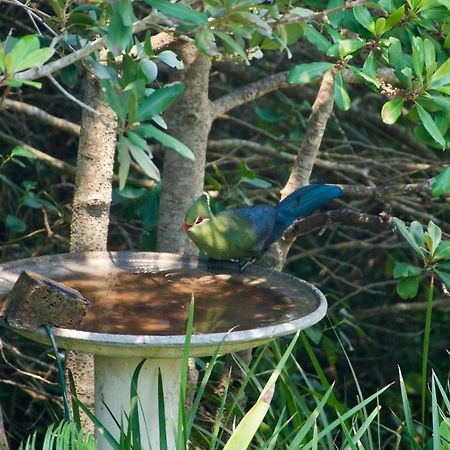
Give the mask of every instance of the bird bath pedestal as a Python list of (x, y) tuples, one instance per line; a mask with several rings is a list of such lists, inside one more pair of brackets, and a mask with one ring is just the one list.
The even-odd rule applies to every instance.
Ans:
[[(95, 354), (95, 415), (113, 435), (118, 436), (119, 432), (115, 420), (119, 421), (129, 411), (131, 378), (134, 371), (143, 358), (147, 359), (140, 373), (138, 385), (143, 449), (159, 449), (158, 404), (158, 368), (161, 372), (164, 392), (167, 436), (169, 449), (175, 449), (173, 432), (177, 423), (181, 365), (189, 305), (193, 294), (195, 298), (194, 323), (190, 356), (211, 356), (222, 341), (221, 354), (248, 349), (267, 342), (275, 337), (289, 334), (308, 327), (319, 321), (326, 313), (326, 300), (322, 293), (312, 285), (289, 275), (252, 266), (241, 274), (235, 269), (220, 272), (208, 270), (205, 262), (196, 258), (186, 258), (171, 254), (135, 252), (94, 252), (92, 253), (54, 255), (20, 260), (0, 265), (0, 299), (7, 294), (23, 270), (33, 271), (68, 285), (80, 291), (91, 303), (87, 314), (79, 330), (54, 328), (54, 334), (58, 347)], [(17, 333), (45, 344), (49, 342), (44, 329), (14, 329)], [(110, 449), (109, 443), (97, 434), (99, 450)]]

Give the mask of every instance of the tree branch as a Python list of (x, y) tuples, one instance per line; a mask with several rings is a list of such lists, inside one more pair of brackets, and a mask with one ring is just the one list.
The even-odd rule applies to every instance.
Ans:
[[(213, 101), (213, 115), (215, 119), (233, 109), (263, 96), (277, 89), (286, 88), (298, 88), (299, 86), (295, 84), (290, 84), (285, 81), (290, 71), (284, 71), (266, 77), (248, 84), (240, 88)], [(388, 68), (380, 68), (377, 73), (377, 79), (387, 81), (393, 82), (397, 79), (392, 69)], [(357, 84), (362, 82), (350, 69), (346, 69), (341, 72), (346, 83)], [(313, 83), (321, 82), (322, 79), (315, 79)]]
[[(427, 306), (426, 302), (411, 302), (406, 303), (399, 303), (392, 305), (384, 305), (379, 307), (364, 309), (352, 309), (351, 314), (360, 319), (370, 319), (377, 316), (382, 316), (391, 317), (396, 315), (399, 313), (404, 313), (408, 314), (414, 312), (421, 312), (425, 311)], [(434, 300), (432, 304), (433, 309), (443, 311), (450, 311), (450, 299), (443, 299), (441, 300)]]
[(393, 229), (393, 222), (391, 218), (388, 214), (384, 213), (377, 215), (371, 215), (357, 212), (345, 209), (339, 209), (311, 215), (296, 221), (288, 228), (284, 234), (283, 239), (290, 241), (294, 240), (298, 236), (306, 234), (318, 229), (322, 229), (328, 226), (338, 224), (362, 226), (376, 231)]
[(297, 155), (296, 160), (288, 181), (281, 192), (282, 199), (299, 187), (308, 184), (313, 167), (319, 151), (320, 146), (327, 122), (333, 109), (334, 101), (334, 84), (336, 73), (334, 68), (326, 72), (323, 78), (315, 101), (312, 107), (312, 111), (307, 124), (306, 130)]
[(24, 114), (33, 118), (41, 122), (51, 126), (67, 132), (74, 135), (79, 136), (80, 132), (80, 126), (64, 119), (54, 116), (39, 108), (33, 105), (28, 104), (23, 102), (12, 100), (7, 98), (3, 100), (3, 104), (5, 107)]
[[(55, 61), (14, 74), (14, 79), (25, 80), (32, 80), (49, 76), (49, 75), (85, 58), (94, 52), (101, 49), (107, 45), (107, 37), (105, 36), (95, 40), (84, 47)], [(163, 16), (158, 13), (153, 13), (145, 18), (137, 22), (133, 26), (133, 33), (137, 33), (145, 30), (151, 26), (160, 23), (164, 20)], [(159, 34), (152, 37), (152, 45), (154, 51), (159, 51), (159, 46), (165, 47), (170, 39), (168, 33), (163, 33), (163, 37)], [(176, 38), (172, 37), (172, 43)], [(153, 43), (157, 44), (153, 47)], [(0, 84), (4, 84), (4, 80)]]
[[(30, 151), (38, 160), (49, 166), (66, 172), (72, 175), (76, 175), (76, 170), (74, 166), (37, 149), (24, 142), (9, 135), (1, 131), (0, 132), (0, 139), (1, 139), (14, 145), (18, 145), (23, 147)], [(152, 188), (156, 185), (153, 180), (128, 177), (128, 181), (136, 185), (148, 188)], [(116, 175), (113, 175), (113, 181), (118, 183), (120, 178)]]

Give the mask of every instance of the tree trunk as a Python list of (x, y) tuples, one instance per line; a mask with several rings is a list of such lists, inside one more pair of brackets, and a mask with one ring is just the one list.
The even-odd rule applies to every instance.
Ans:
[[(116, 115), (103, 99), (102, 93), (96, 79), (88, 73), (85, 94), (85, 102), (101, 114), (95, 115), (83, 109), (78, 153), (76, 181), (73, 205), (73, 213), (71, 225), (70, 252), (106, 251), (112, 188), (113, 167), (116, 142), (117, 122)], [(75, 352), (70, 352), (66, 366), (73, 372), (78, 398), (91, 408), (94, 402), (94, 364), (92, 355)], [(88, 430), (93, 430), (93, 426), (88, 418), (84, 417), (83, 424)]]
[(210, 59), (198, 51), (193, 44), (182, 44), (181, 49), (181, 54), (185, 67), (184, 79), (186, 86), (184, 94), (174, 105), (165, 117), (168, 124), (168, 132), (183, 142), (192, 150), (195, 156), (195, 161), (188, 160), (172, 150), (166, 150), (164, 160), (157, 245), (159, 251), (193, 255), (198, 254), (198, 250), (183, 231), (182, 227), (187, 209), (203, 191), (207, 141), (213, 118), (211, 104), (208, 97), (208, 86), (211, 63)]

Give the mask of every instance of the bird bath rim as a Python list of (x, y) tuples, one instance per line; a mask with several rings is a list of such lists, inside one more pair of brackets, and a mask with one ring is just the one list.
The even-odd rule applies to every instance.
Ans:
[[(52, 278), (60, 278), (71, 273), (92, 273), (88, 270), (102, 270), (107, 273), (112, 270), (134, 272), (150, 271), (153, 267), (159, 271), (181, 269), (185, 268), (207, 270), (206, 261), (201, 258), (179, 256), (175, 254), (146, 252), (89, 252), (87, 253), (69, 253), (28, 258), (0, 264), (0, 296), (3, 297), (11, 288), (22, 270), (31, 270)], [(259, 267), (249, 267), (243, 275), (254, 276), (269, 276), (289, 285), (292, 292), (299, 292), (306, 288), (317, 300), (318, 305), (311, 313), (289, 321), (248, 330), (194, 334), (191, 336), (190, 351), (191, 356), (207, 356), (212, 354), (220, 344), (222, 353), (237, 351), (263, 344), (277, 337), (288, 335), (317, 323), (326, 314), (327, 304), (325, 297), (319, 289), (307, 282), (287, 274)], [(182, 357), (185, 340), (185, 335), (146, 335), (116, 334), (58, 328), (54, 327), (53, 332), (58, 345), (63, 348), (102, 355), (119, 356), (151, 356), (161, 358)], [(48, 338), (44, 329), (22, 329), (14, 328), (13, 331), (43, 343), (48, 343)], [(9, 327), (3, 317), (2, 324)], [(226, 271), (237, 274), (238, 270)], [(209, 273), (216, 275), (215, 271)]]

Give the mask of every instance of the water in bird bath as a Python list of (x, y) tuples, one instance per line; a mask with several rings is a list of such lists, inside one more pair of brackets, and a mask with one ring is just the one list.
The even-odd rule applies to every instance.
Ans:
[[(288, 275), (256, 267), (249, 267), (243, 274), (231, 269), (220, 273), (210, 271), (203, 260), (160, 253), (122, 252), (94, 252), (96, 253), (52, 255), (16, 261), (0, 265), (0, 298), (7, 294), (23, 270), (33, 271), (76, 288), (92, 303), (81, 330), (56, 328), (52, 331), (60, 348), (95, 353), (95, 412), (100, 421), (117, 436), (116, 420), (129, 411), (129, 388), (136, 366), (146, 358), (139, 380), (138, 392), (142, 407), (143, 423), (150, 424), (150, 429), (159, 429), (158, 396), (158, 374), (161, 373), (164, 389), (166, 430), (174, 430), (178, 415), (180, 375), (185, 341), (185, 329), (188, 305), (193, 294), (195, 298), (194, 329), (190, 347), (190, 356), (209, 356), (220, 346), (221, 354), (246, 349), (268, 342), (275, 337), (289, 334), (312, 325), (322, 318), (326, 311), (326, 298), (314, 286)], [(43, 329), (15, 329), (19, 333), (48, 345), (48, 337)], [(158, 433), (149, 434), (142, 428), (143, 449), (160, 448)], [(99, 434), (99, 450), (111, 449), (106, 440)], [(175, 442), (171, 434), (168, 448), (175, 449)], [(5, 320), (1, 324), (8, 326)]]
[(311, 313), (317, 306), (317, 299), (306, 288), (301, 302), (294, 301), (282, 286), (274, 285), (264, 277), (258, 278), (237, 274), (214, 274), (203, 270), (193, 269), (142, 273), (119, 272), (102, 275), (85, 275), (74, 278), (64, 278), (61, 282), (81, 292), (92, 303), (81, 326), (80, 330), (100, 333), (146, 335), (184, 335), (185, 331), (189, 303), (193, 294), (195, 298), (194, 333), (224, 333), (235, 327), (236, 330), (247, 330), (287, 322)]

